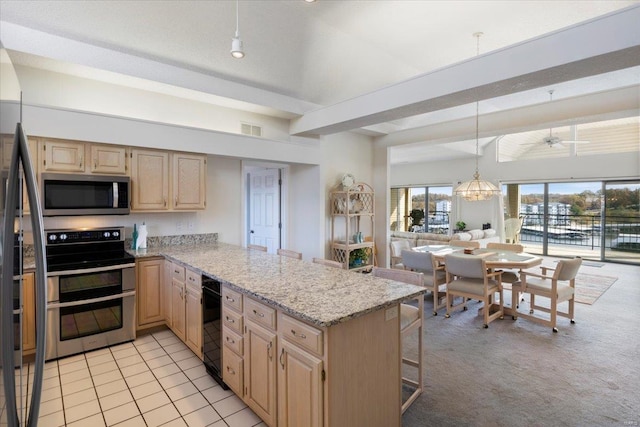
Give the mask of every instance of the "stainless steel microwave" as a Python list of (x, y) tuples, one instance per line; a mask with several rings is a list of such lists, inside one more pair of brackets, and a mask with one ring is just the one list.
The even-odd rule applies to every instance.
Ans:
[(130, 178), (123, 176), (89, 175), (53, 173), (41, 173), (40, 187), (43, 216), (109, 215), (124, 215), (129, 214)]

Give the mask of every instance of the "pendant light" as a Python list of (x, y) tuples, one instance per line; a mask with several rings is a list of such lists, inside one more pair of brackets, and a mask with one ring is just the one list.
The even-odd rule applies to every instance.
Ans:
[[(479, 150), (479, 101), (476, 101), (476, 145), (475, 168), (475, 172), (472, 180), (461, 183), (454, 189), (454, 194), (459, 196), (468, 201), (478, 201), (487, 200), (494, 196), (501, 194), (501, 191), (489, 181), (481, 180), (478, 168)], [(479, 55), (479, 40), (483, 33), (479, 32), (472, 35), (477, 38), (477, 55)]]
[(240, 59), (244, 57), (243, 43), (239, 36), (239, 0), (236, 0), (236, 27), (235, 36), (232, 40), (232, 45), (230, 53), (235, 58)]

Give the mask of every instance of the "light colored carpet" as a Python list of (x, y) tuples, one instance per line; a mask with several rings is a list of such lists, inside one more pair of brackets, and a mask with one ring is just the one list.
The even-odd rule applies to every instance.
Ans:
[[(425, 391), (402, 417), (402, 427), (496, 426), (515, 427), (546, 426), (613, 426), (636, 425), (640, 422), (640, 391), (638, 380), (640, 376), (640, 335), (638, 331), (640, 296), (640, 267), (608, 263), (603, 267), (581, 267), (581, 274), (601, 274), (619, 278), (594, 304), (576, 304), (575, 325), (562, 317), (558, 322), (559, 333), (553, 333), (550, 328), (520, 318), (514, 321), (509, 316), (491, 323), (489, 329), (482, 329), (482, 318), (476, 315), (480, 303), (470, 302), (468, 311), (457, 311), (447, 320), (442, 309), (433, 317), (431, 298), (425, 299), (424, 362)], [(415, 337), (410, 337), (405, 344), (406, 353), (411, 357), (417, 349)], [(505, 292), (505, 300), (510, 301), (510, 292)]]
[(576, 289), (575, 302), (585, 304), (592, 304), (617, 281), (617, 277), (606, 276), (586, 274), (579, 273), (576, 277)]

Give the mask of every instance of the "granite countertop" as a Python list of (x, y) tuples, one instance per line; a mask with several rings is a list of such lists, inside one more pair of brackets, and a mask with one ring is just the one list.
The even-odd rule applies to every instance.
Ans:
[(128, 252), (138, 258), (162, 256), (218, 280), (243, 293), (274, 306), (287, 313), (320, 326), (327, 327), (398, 303), (402, 301), (426, 293), (426, 288), (373, 277), (369, 274), (358, 273), (244, 248), (238, 246), (221, 243), (167, 246)]

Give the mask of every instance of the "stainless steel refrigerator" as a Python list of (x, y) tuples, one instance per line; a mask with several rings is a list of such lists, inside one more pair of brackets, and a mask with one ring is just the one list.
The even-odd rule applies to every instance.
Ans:
[[(17, 76), (10, 60), (10, 53), (5, 50), (0, 40), (0, 119), (2, 184), (0, 188), (2, 219), (0, 226), (0, 404), (0, 425), (16, 426), (34, 426), (38, 424), (45, 354), (46, 306), (46, 261), (44, 245), (43, 223), (34, 170), (22, 122), (22, 94)], [(27, 238), (33, 245), (35, 264), (35, 308), (35, 326), (36, 330), (35, 355), (28, 363), (23, 361), (22, 342), (22, 325), (25, 308), (23, 275), (25, 242)], [(28, 200), (30, 214), (24, 215), (23, 200)]]

